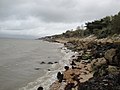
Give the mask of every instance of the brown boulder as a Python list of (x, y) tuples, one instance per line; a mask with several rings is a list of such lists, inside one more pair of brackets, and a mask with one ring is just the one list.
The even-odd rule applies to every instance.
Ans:
[(119, 69), (115, 66), (113, 66), (109, 65), (107, 69), (108, 73), (113, 74), (119, 73)]
[(110, 49), (105, 52), (105, 57), (111, 65), (111, 62), (112, 64), (113, 58), (116, 54), (116, 49)]
[(95, 70), (102, 66), (103, 65), (105, 65), (107, 63), (105, 58), (96, 58), (98, 59), (94, 59), (91, 63), (91, 66), (93, 70)]

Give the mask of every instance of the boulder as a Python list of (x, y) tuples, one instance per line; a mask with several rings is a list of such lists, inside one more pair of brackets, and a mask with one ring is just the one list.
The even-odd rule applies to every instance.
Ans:
[(48, 69), (46, 70), (50, 71), (52, 70)]
[(60, 73), (62, 72), (58, 72), (57, 75), (57, 80), (58, 78), (59, 82), (62, 82), (63, 78), (63, 74)]
[(69, 66), (66, 66), (64, 67), (66, 71), (69, 70)]
[(118, 45), (118, 48), (114, 49), (110, 49), (105, 52), (105, 57), (108, 63), (108, 64), (116, 66), (120, 66), (120, 49)]
[(40, 70), (42, 68), (37, 67), (39, 68), (33, 68), (36, 70)]
[(71, 65), (76, 65), (74, 61), (72, 61)]
[(107, 69), (108, 73), (113, 74), (115, 74), (119, 72), (119, 69), (115, 66), (113, 66), (109, 65)]
[(45, 64), (45, 62), (43, 61), (39, 64)]
[(105, 56), (104, 56), (109, 64), (113, 64), (113, 59), (116, 54), (116, 49), (110, 49), (105, 52)]
[(106, 65), (102, 65), (102, 66), (97, 68), (94, 73), (93, 76), (95, 77), (99, 77), (104, 76), (108, 74), (108, 71), (106, 70), (107, 66)]
[(37, 90), (43, 90), (43, 87), (40, 86), (40, 88), (39, 86)]
[(58, 63), (56, 60), (54, 63)]
[(54, 64), (52, 62), (48, 62), (48, 64)]
[(106, 59), (103, 57), (104, 58), (99, 58), (92, 60), (91, 65), (92, 69), (95, 70), (99, 69), (99, 67), (103, 66), (101, 65), (106, 65), (107, 63)]
[(77, 90), (120, 90), (120, 82), (119, 84), (120, 78), (120, 74), (112, 75), (114, 74), (107, 74), (109, 75), (102, 76), (95, 78), (97, 77), (94, 77), (83, 83), (80, 83)]

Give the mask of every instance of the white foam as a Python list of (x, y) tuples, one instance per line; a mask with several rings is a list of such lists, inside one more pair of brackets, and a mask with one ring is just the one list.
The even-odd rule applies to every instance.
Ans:
[(62, 60), (59, 60), (59, 64), (53, 64), (51, 68), (49, 69), (52, 71), (47, 71), (47, 72), (44, 76), (39, 78), (33, 82), (28, 83), (27, 86), (21, 88), (18, 90), (38, 90), (36, 89), (40, 86), (44, 87), (44, 90), (49, 90), (49, 86), (56, 80), (56, 76), (58, 75), (56, 75), (58, 71), (63, 71), (64, 70), (64, 66), (69, 65), (69, 59), (72, 58), (70, 57), (76, 53), (73, 53), (73, 52), (69, 50), (64, 47), (61, 49), (62, 54), (63, 52), (63, 56)]

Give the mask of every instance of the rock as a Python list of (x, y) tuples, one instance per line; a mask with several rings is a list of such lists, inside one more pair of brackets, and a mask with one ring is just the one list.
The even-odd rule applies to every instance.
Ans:
[(42, 68), (33, 68), (36, 70), (40, 70)]
[(74, 61), (72, 61), (71, 65), (76, 65)]
[(69, 70), (69, 66), (66, 66), (64, 67), (66, 71)]
[(43, 90), (43, 87), (38, 87), (38, 89), (36, 90)]
[(119, 66), (120, 66), (120, 46), (119, 46), (115, 49), (111, 49), (106, 51), (105, 53), (105, 57), (110, 65)]
[(58, 63), (56, 60), (54, 63)]
[(58, 72), (57, 75), (57, 80), (58, 78), (59, 82), (62, 82), (63, 78), (63, 74), (60, 73), (62, 72)]
[(98, 77), (107, 75), (108, 73), (108, 72), (105, 67), (100, 67), (102, 68), (98, 68), (98, 71), (97, 69), (93, 75), (94, 77)]
[(120, 78), (119, 74), (115, 75), (111, 74), (107, 74), (109, 75), (102, 76), (95, 78), (97, 77), (94, 77), (83, 83), (80, 83), (77, 90), (120, 90), (120, 83), (119, 85)]
[(81, 62), (82, 56), (81, 55), (79, 56), (77, 56), (78, 63), (80, 60)]
[(48, 64), (54, 64), (52, 62), (48, 62)]
[(74, 75), (72, 79), (75, 81), (78, 81), (76, 82), (80, 83), (79, 79), (79, 75)]
[(68, 83), (65, 88), (64, 90), (72, 90), (73, 86), (74, 88), (74, 83)]
[(119, 72), (118, 68), (115, 66), (113, 66), (109, 65), (107, 69), (108, 73), (113, 74), (115, 74)]
[(49, 68), (48, 71), (51, 71)]
[(83, 54), (85, 55), (82, 55), (82, 59), (85, 60), (91, 59), (91, 55), (87, 54)]
[(92, 69), (95, 70), (102, 66), (102, 65), (106, 65), (107, 63), (106, 59), (104, 58), (100, 58), (92, 60), (91, 65)]
[(45, 64), (45, 62), (43, 61), (39, 64)]
[(72, 69), (77, 69), (77, 67), (72, 66)]
[(113, 64), (113, 58), (116, 54), (116, 49), (110, 49), (105, 52), (105, 57), (109, 64)]
[(72, 58), (76, 56), (74, 55), (73, 55)]

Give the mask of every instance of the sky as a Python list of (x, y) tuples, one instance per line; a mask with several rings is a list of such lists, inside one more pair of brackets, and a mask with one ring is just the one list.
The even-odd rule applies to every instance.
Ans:
[(0, 36), (4, 37), (15, 36), (33, 36), (42, 37), (42, 36), (58, 34), (66, 31), (67, 30), (75, 29), (78, 26), (84, 25), (85, 22), (91, 21), (93, 20), (102, 18), (108, 15), (112, 15), (117, 14), (120, 10), (120, 0), (0, 0)]

